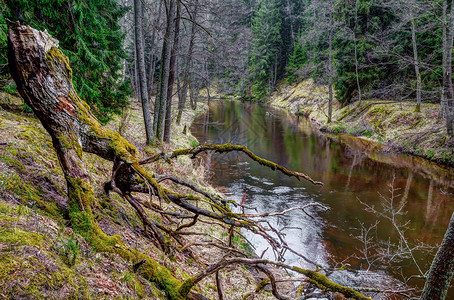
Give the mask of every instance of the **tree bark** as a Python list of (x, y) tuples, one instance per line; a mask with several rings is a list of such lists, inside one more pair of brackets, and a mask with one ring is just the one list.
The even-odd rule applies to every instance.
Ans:
[(179, 43), (179, 38), (181, 10), (181, 5), (179, 0), (176, 5), (176, 16), (175, 20), (173, 42), (170, 61), (169, 69), (168, 89), (166, 103), (165, 127), (164, 130), (164, 142), (170, 142), (171, 134), (171, 126), (172, 112), (171, 114), (172, 106), (173, 87), (175, 80), (175, 74), (177, 70), (177, 63), (176, 65)]
[(146, 142), (149, 146), (154, 142), (154, 138), (149, 99), (148, 94), (146, 73), (145, 64), (144, 47), (143, 24), (143, 15), (142, 0), (134, 0), (134, 9), (135, 29), (136, 49), (137, 57), (138, 79), (137, 81), (139, 86), (144, 122), (146, 134)]
[(179, 99), (178, 108), (177, 123), (180, 124), (181, 122), (181, 118), (186, 102), (188, 90), (190, 70), (192, 63), (193, 50), (195, 41), (196, 27), (195, 23), (197, 19), (198, 4), (198, 0), (195, 0), (194, 7), (194, 12), (192, 16), (191, 33), (189, 45), (188, 50), (186, 57), (186, 63), (183, 74), (183, 85), (181, 95), (183, 96)]
[(328, 71), (328, 77), (329, 75), (328, 82), (329, 91), (328, 120), (329, 124), (332, 120), (332, 113), (333, 91), (333, 76), (334, 78), (333, 69), (333, 25), (334, 27), (333, 20), (333, 14), (332, 9), (334, 9), (330, 7), (329, 18), (329, 34), (328, 38), (329, 48)]
[(411, 25), (412, 42), (414, 65), (416, 78), (417, 80), (416, 91), (417, 99), (416, 112), (420, 112), (421, 110), (421, 78), (419, 64), (418, 52), (416, 36), (416, 30), (415, 19), (413, 15), (412, 9), (410, 6), (411, 21), (410, 19)]
[(103, 232), (94, 218), (90, 205), (95, 201), (94, 193), (89, 174), (84, 167), (82, 157), (83, 152), (93, 153), (109, 161), (122, 162), (135, 172), (144, 176), (151, 185), (157, 189), (158, 194), (163, 194), (158, 184), (139, 164), (136, 148), (117, 133), (103, 127), (90, 111), (88, 105), (77, 95), (72, 83), (72, 70), (69, 65), (69, 60), (58, 48), (58, 41), (54, 39), (46, 32), (41, 32), (18, 23), (8, 22), (8, 60), (11, 74), (23, 99), (32, 109), (50, 135), (67, 183), (69, 215), (73, 230), (83, 236), (95, 251), (116, 253), (125, 259), (134, 263), (144, 260), (147, 262), (140, 268), (140, 275), (165, 287), (169, 299), (184, 300), (190, 289), (172, 275), (169, 270), (147, 256), (124, 245), (119, 235), (109, 236)]
[[(444, 77), (447, 71), (447, 58), (448, 54), (447, 51), (448, 46), (447, 35), (448, 26), (447, 21), (448, 23), (447, 16), (447, 0), (443, 0), (442, 13), (442, 61), (443, 83), (444, 81)], [(439, 114), (438, 118), (443, 118), (443, 116), (445, 111), (446, 101), (446, 97), (445, 90), (442, 86)]]
[(153, 124), (153, 128), (156, 133), (156, 138), (162, 142), (164, 137), (165, 118), (166, 108), (166, 102), (168, 90), (169, 70), (173, 37), (174, 24), (175, 12), (175, 0), (170, 0), (168, 4), (167, 11), (167, 19), (166, 32), (163, 41), (162, 53), (161, 66), (158, 95), (157, 95), (155, 103), (155, 118)]
[(451, 5), (451, 8), (449, 16), (449, 21), (447, 38), (446, 59), (447, 59), (446, 70), (443, 82), (445, 94), (446, 124), (447, 132), (448, 136), (453, 137), (454, 135), (454, 92), (452, 80), (452, 52), (453, 48), (454, 26), (454, 5)]
[(453, 214), (441, 245), (432, 263), (420, 300), (431, 300), (436, 299), (441, 300), (445, 299), (451, 281), (454, 274), (454, 214)]
[(358, 101), (360, 105), (362, 98), (361, 86), (360, 84), (359, 73), (359, 65), (357, 49), (357, 33), (356, 33), (358, 25), (358, 0), (356, 0), (355, 7), (355, 25), (353, 34), (354, 42), (354, 48), (355, 64), (355, 68), (356, 80), (358, 92)]
[(156, 34), (158, 25), (161, 18), (162, 5), (162, 1), (159, 1), (158, 12), (156, 18), (153, 23), (152, 35), (151, 42), (151, 46), (152, 48), (150, 52), (149, 73), (148, 71), (147, 82), (149, 99), (151, 100), (152, 99), (153, 87), (154, 83), (155, 65), (155, 58), (157, 55), (157, 51), (155, 46)]

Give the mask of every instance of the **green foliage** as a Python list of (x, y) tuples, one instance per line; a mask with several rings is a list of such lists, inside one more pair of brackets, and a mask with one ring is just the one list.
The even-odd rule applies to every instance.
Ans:
[(7, 56), (7, 27), (5, 17), (5, 13), (8, 9), (5, 4), (3, 0), (0, 0), (0, 58), (0, 89), (6, 92), (11, 88), (12, 84), (11, 77), (10, 78), (7, 62), (8, 61)]
[[(43, 0), (39, 1), (19, 0), (4, 0), (3, 13), (0, 19), (0, 64), (5, 63), (6, 51), (6, 28), (4, 16), (14, 21), (19, 19), (23, 23), (41, 30), (45, 29), (60, 42), (60, 46), (64, 53), (69, 57), (71, 66), (74, 74), (73, 83), (76, 90), (81, 97), (90, 104), (94, 112), (102, 122), (108, 121), (113, 113), (119, 114), (128, 103), (127, 97), (130, 93), (128, 81), (122, 81), (122, 72), (123, 62), (126, 57), (123, 45), (124, 38), (119, 21), (127, 10), (115, 0), (92, 0), (88, 1), (76, 0), (65, 1), (61, 0)], [(1, 69), (0, 75), (5, 76), (7, 70)]]
[(256, 99), (260, 99), (271, 92), (269, 83), (272, 79), (273, 73), (277, 66), (281, 57), (283, 41), (281, 35), (282, 18), (280, 1), (276, 0), (260, 0), (256, 3), (255, 14), (252, 20), (252, 29), (253, 37), (250, 64), (251, 75), (253, 79), (253, 94)]
[(309, 59), (307, 52), (307, 46), (300, 43), (301, 42), (296, 42), (293, 48), (293, 52), (289, 59), (287, 70), (288, 74), (287, 81), (288, 84), (291, 84), (296, 81), (297, 77), (296, 71), (301, 68), (308, 63), (308, 59)]
[(79, 243), (77, 239), (72, 239), (72, 238), (67, 241), (67, 242), (63, 244), (61, 252), (61, 256), (62, 256), (64, 262), (70, 267), (74, 266), (76, 262), (77, 257), (79, 253)]

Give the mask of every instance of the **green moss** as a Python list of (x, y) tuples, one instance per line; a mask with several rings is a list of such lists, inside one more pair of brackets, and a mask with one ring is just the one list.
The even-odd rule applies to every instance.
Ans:
[(27, 205), (37, 205), (41, 209), (53, 216), (58, 217), (60, 216), (60, 212), (55, 202), (47, 199), (42, 198), (41, 194), (36, 188), (31, 185), (27, 183), (14, 171), (0, 173), (0, 190), (3, 190), (8, 193), (17, 196), (21, 202)]
[(42, 299), (47, 298), (55, 292), (62, 290), (71, 298), (78, 298), (85, 295), (88, 296), (88, 292), (86, 280), (82, 276), (78, 276), (70, 269), (63, 265), (61, 266), (53, 264), (55, 261), (51, 253), (42, 248), (40, 250), (41, 254), (40, 259), (34, 256), (22, 256), (15, 253), (2, 252), (0, 255), (0, 286), (9, 287), (7, 290), (3, 290), (4, 295), (7, 293), (11, 298)]
[(179, 293), (182, 298), (186, 298), (186, 296), (190, 291), (194, 285), (194, 280), (195, 279), (191, 278), (184, 281), (184, 282), (179, 289)]
[(2, 161), (9, 166), (14, 168), (18, 171), (20, 172), (24, 172), (25, 171), (25, 167), (19, 160), (9, 157), (2, 156), (0, 159)]
[[(382, 105), (377, 105), (372, 109), (370, 110), (369, 114), (374, 115), (386, 116), (392, 114), (393, 110), (394, 109), (390, 106), (386, 104), (380, 104)], [(370, 105), (372, 105), (371, 103)]]
[(435, 155), (434, 151), (430, 149), (428, 151), (427, 149), (426, 156), (429, 160), (433, 159), (433, 158)]
[(69, 132), (69, 133), (62, 134), (58, 136), (57, 137), (62, 144), (63, 144), (66, 149), (74, 149), (76, 153), (79, 158), (82, 158), (83, 151), (82, 147), (79, 142), (79, 140), (77, 136), (78, 135), (73, 132)]
[(60, 67), (61, 65), (65, 66), (67, 73), (68, 71), (67, 77), (72, 79), (72, 70), (69, 64), (69, 58), (62, 53), (58, 48), (53, 46), (50, 50), (46, 52), (46, 60), (51, 70), (55, 71), (55, 67)]
[(346, 117), (352, 113), (356, 110), (356, 107), (355, 107), (351, 109), (346, 111), (342, 116), (337, 119), (338, 122), (343, 120)]
[(335, 133), (341, 133), (345, 132), (345, 127), (342, 125), (335, 125), (337, 126), (333, 127), (332, 132)]
[(361, 300), (369, 300), (372, 298), (367, 297), (356, 291), (351, 288), (343, 286), (331, 281), (324, 275), (314, 271), (307, 270), (297, 267), (293, 267), (292, 270), (299, 273), (304, 275), (312, 281), (318, 285), (327, 289), (334, 292), (338, 292), (342, 293), (345, 297), (350, 298)]
[(368, 109), (374, 104), (371, 103), (366, 105), (358, 111), (355, 116), (357, 117), (358, 116), (363, 112)]
[(271, 282), (270, 281), (268, 278), (264, 278), (266, 279), (261, 280), (257, 286), (255, 291), (258, 292), (262, 290), (267, 285)]
[(421, 123), (421, 119), (418, 119), (417, 121), (413, 123), (410, 127), (407, 128), (407, 130), (412, 129), (416, 127)]
[(18, 155), (18, 151), (15, 147), (7, 146), (5, 150), (10, 154), (15, 157), (19, 156)]
[(0, 241), (11, 245), (14, 244), (26, 245), (41, 246), (44, 240), (42, 235), (34, 232), (27, 232), (20, 229), (14, 228), (8, 228), (0, 231)]
[(183, 284), (172, 275), (170, 271), (166, 268), (162, 266), (155, 261), (139, 252), (131, 250), (136, 255), (138, 261), (143, 259), (147, 262), (142, 266), (140, 268), (140, 274), (146, 279), (158, 283), (160, 287), (166, 291), (168, 298), (175, 300), (181, 300), (186, 299), (186, 295), (188, 294), (194, 283), (192, 279), (186, 280)]

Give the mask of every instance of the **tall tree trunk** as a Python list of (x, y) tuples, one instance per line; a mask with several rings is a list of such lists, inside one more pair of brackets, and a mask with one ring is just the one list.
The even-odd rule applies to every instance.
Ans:
[(290, 31), (291, 43), (289, 44), (293, 46), (293, 44), (295, 40), (295, 35), (293, 22), (291, 6), (290, 5), (290, 0), (286, 0), (286, 11), (289, 19)]
[(153, 123), (153, 127), (155, 130), (157, 139), (162, 142), (164, 137), (165, 118), (166, 110), (166, 104), (168, 89), (168, 84), (170, 69), (169, 70), (170, 64), (171, 54), (173, 37), (175, 13), (175, 0), (170, 0), (167, 7), (167, 19), (166, 32), (163, 41), (162, 53), (161, 66), (158, 95), (157, 95), (155, 103), (155, 118)]
[(176, 64), (178, 52), (179, 42), (179, 37), (181, 10), (181, 6), (180, 1), (177, 1), (176, 8), (176, 15), (174, 29), (173, 44), (171, 52), (171, 56), (169, 68), (168, 90), (167, 94), (166, 103), (165, 126), (164, 133), (164, 141), (170, 142), (171, 133), (172, 105), (173, 87), (175, 80), (175, 74), (177, 70), (177, 64)]
[(134, 0), (134, 11), (135, 29), (136, 49), (137, 57), (138, 77), (138, 81), (140, 93), (140, 97), (142, 105), (143, 116), (146, 133), (146, 143), (149, 145), (153, 143), (154, 139), (152, 123), (150, 107), (150, 101), (149, 103), (145, 66), (144, 47), (143, 24), (143, 15), (142, 0)]
[(333, 14), (332, 9), (330, 6), (329, 19), (329, 27), (330, 25), (329, 32), (328, 40), (329, 46), (329, 53), (328, 70), (329, 74), (328, 75), (329, 99), (328, 112), (328, 122), (329, 124), (332, 120), (332, 113), (333, 91), (333, 44)]
[(190, 97), (191, 108), (194, 110), (197, 109), (197, 103), (199, 91), (197, 85), (193, 82), (192, 81), (189, 85)]
[(211, 82), (208, 67), (208, 56), (207, 54), (204, 58), (204, 75), (206, 84), (207, 94), (208, 103), (210, 103), (211, 97), (210, 90), (211, 86)]
[[(447, 55), (448, 57), (447, 48), (448, 48), (447, 33), (448, 27), (447, 29), (448, 24), (447, 15), (447, 0), (443, 0), (442, 15), (442, 63), (443, 81), (444, 83), (444, 77), (447, 71)], [(446, 101), (446, 97), (445, 90), (442, 86), (440, 106), (438, 118), (443, 118), (444, 113), (445, 111)]]
[(416, 32), (416, 28), (415, 19), (413, 15), (412, 9), (410, 6), (411, 21), (410, 19), (411, 26), (412, 42), (414, 66), (415, 70), (415, 73), (417, 80), (416, 92), (417, 98), (416, 112), (421, 112), (421, 78), (419, 64), (418, 51), (417, 47)]
[(445, 299), (451, 281), (454, 273), (454, 214), (453, 214), (441, 245), (432, 263), (420, 300), (435, 300), (433, 299), (441, 300)]
[(153, 98), (152, 97), (153, 87), (154, 82), (155, 64), (155, 57), (157, 53), (155, 45), (155, 41), (156, 37), (157, 27), (161, 18), (162, 4), (162, 0), (159, 1), (158, 13), (153, 23), (153, 28), (152, 32), (151, 45), (152, 48), (150, 52), (149, 72), (147, 78), (148, 91), (149, 99)]
[(355, 64), (355, 68), (356, 80), (358, 92), (358, 101), (360, 105), (362, 98), (361, 87), (359, 77), (359, 65), (357, 49), (357, 36), (356, 32), (358, 25), (358, 0), (356, 0), (355, 7), (355, 18), (354, 37), (354, 48)]
[(453, 137), (454, 135), (454, 92), (452, 78), (452, 52), (453, 48), (454, 26), (454, 6), (452, 3), (451, 7), (449, 17), (448, 33), (446, 53), (447, 61), (446, 67), (446, 71), (443, 82), (446, 100), (446, 107), (445, 105), (446, 113), (446, 124), (447, 132), (448, 136)]
[(135, 99), (136, 97), (141, 103), (140, 86), (138, 80), (138, 65), (137, 60), (138, 62), (137, 47), (136, 36), (134, 33), (134, 62), (133, 69), (134, 67), (133, 77), (134, 95)]
[(183, 73), (183, 85), (181, 93), (182, 97), (179, 99), (178, 108), (177, 123), (180, 124), (182, 115), (186, 102), (187, 97), (189, 80), (190, 70), (192, 62), (193, 50), (195, 41), (196, 27), (195, 23), (197, 19), (198, 5), (198, 0), (195, 0), (194, 7), (194, 11), (192, 15), (191, 29), (191, 33), (190, 38), (188, 50), (186, 57), (186, 64)]

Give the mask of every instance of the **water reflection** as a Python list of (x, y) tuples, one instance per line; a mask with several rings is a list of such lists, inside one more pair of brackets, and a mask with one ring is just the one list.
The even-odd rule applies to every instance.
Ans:
[[(245, 144), (258, 155), (281, 164), (290, 169), (303, 172), (315, 179), (326, 183), (323, 188), (302, 182), (265, 168), (251, 161), (245, 155), (232, 153), (207, 156), (207, 163), (213, 171), (213, 183), (228, 188), (230, 198), (240, 201), (245, 192), (248, 205), (256, 207), (259, 212), (277, 211), (315, 201), (332, 208), (329, 212), (312, 211), (312, 218), (300, 212), (293, 212), (288, 215), (274, 218), (272, 223), (286, 233), (289, 245), (321, 265), (350, 264), (353, 269), (362, 267), (364, 262), (353, 257), (358, 256), (363, 243), (353, 238), (359, 225), (372, 226), (378, 218), (365, 210), (360, 201), (378, 209), (382, 206), (379, 194), (387, 197), (389, 190), (388, 184), (395, 178), (394, 187), (398, 189), (398, 202), (403, 203), (405, 213), (399, 219), (400, 224), (408, 222), (408, 229), (405, 234), (409, 241), (415, 244), (422, 242), (434, 245), (441, 241), (453, 210), (454, 172), (414, 157), (378, 152), (382, 146), (344, 136), (327, 137), (311, 127), (310, 123), (303, 119), (298, 119), (288, 113), (257, 105), (232, 102), (222, 103), (212, 103), (208, 113), (196, 120), (191, 131), (202, 142)], [(375, 273), (364, 276), (358, 273), (346, 277), (345, 272), (336, 272), (330, 276), (337, 280), (356, 285), (367, 284), (366, 278), (376, 285), (378, 281), (385, 281), (390, 279), (380, 274), (386, 273), (400, 279), (418, 272), (409, 259), (401, 262), (403, 266), (396, 268), (373, 266)], [(381, 219), (374, 233), (380, 243), (398, 239), (392, 225)], [(430, 256), (416, 252), (417, 261), (426, 269), (431, 260)], [(268, 247), (258, 237), (253, 238), (259, 254)], [(287, 253), (287, 263), (304, 264), (294, 255)], [(414, 286), (421, 287), (422, 282), (414, 282)]]

